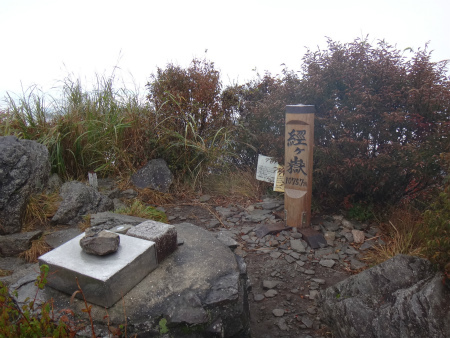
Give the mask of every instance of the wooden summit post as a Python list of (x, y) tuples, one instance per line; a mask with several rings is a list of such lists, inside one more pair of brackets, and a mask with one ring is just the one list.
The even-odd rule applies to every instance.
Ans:
[(314, 125), (314, 118), (315, 108), (311, 105), (303, 105), (286, 105), (285, 148), (285, 164), (284, 168), (285, 182), (285, 203), (286, 223), (287, 227), (308, 228), (311, 224), (311, 206), (313, 163)]

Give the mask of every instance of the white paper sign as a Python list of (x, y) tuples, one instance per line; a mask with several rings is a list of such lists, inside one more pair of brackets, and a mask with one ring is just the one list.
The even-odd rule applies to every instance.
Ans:
[(256, 179), (262, 181), (268, 182), (270, 183), (274, 183), (276, 172), (278, 167), (278, 163), (277, 162), (273, 160), (273, 158), (262, 155), (258, 155), (258, 162), (257, 166)]

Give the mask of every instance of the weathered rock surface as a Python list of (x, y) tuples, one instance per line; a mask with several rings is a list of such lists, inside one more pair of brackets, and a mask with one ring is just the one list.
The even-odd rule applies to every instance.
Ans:
[(50, 194), (55, 192), (59, 192), (60, 189), (63, 184), (63, 183), (62, 179), (57, 175), (59, 174), (53, 173), (49, 178), (46, 186), (46, 190), (45, 190), (47, 194)]
[(91, 215), (90, 221), (91, 227), (102, 227), (102, 229), (107, 230), (111, 229), (118, 226), (126, 224), (129, 225), (137, 225), (144, 222), (148, 220), (148, 219), (132, 216), (125, 215), (112, 212), (99, 212)]
[(132, 175), (131, 180), (133, 184), (137, 187), (142, 189), (147, 188), (163, 192), (168, 192), (170, 186), (173, 180), (173, 175), (168, 167), (166, 162), (162, 159), (155, 159), (149, 161), (145, 166)]
[(69, 227), (71, 228), (63, 229), (51, 233), (47, 233), (45, 236), (45, 241), (51, 248), (55, 248), (80, 235), (83, 232), (77, 227)]
[(86, 235), (80, 241), (80, 245), (84, 252), (94, 255), (102, 256), (110, 254), (115, 252), (118, 250), (120, 242), (120, 238), (118, 234), (104, 230), (97, 233), (90, 233), (86, 232)]
[[(247, 297), (247, 276), (244, 264), (239, 264), (233, 252), (208, 232), (191, 224), (183, 223), (176, 225), (178, 237), (185, 242), (171, 255), (130, 291), (123, 296), (123, 301), (119, 301), (108, 310), (110, 326), (116, 326), (124, 323), (124, 305), (126, 309), (128, 335), (147, 337), (160, 336), (158, 324), (163, 317), (167, 320), (168, 335), (175, 337), (249, 337), (249, 317)], [(70, 307), (78, 314), (82, 314), (82, 310), (85, 306), (83, 301), (76, 299), (70, 306), (70, 296), (46, 286), (43, 295), (47, 299), (53, 297), (56, 310)], [(106, 336), (107, 332), (104, 307), (92, 305), (92, 314), (96, 327), (104, 328), (95, 333)], [(29, 283), (18, 283), (22, 285), (17, 289), (19, 295), (34, 297), (35, 291), (33, 279), (29, 278)]]
[(148, 220), (144, 222), (131, 228), (127, 231), (127, 235), (155, 242), (156, 246), (156, 251), (158, 263), (161, 263), (163, 260), (177, 249), (177, 232), (175, 226), (151, 220)]
[(39, 230), (35, 231), (15, 234), (10, 235), (0, 236), (0, 254), (3, 256), (14, 256), (19, 254), (24, 251), (28, 250), (31, 247), (32, 241), (37, 239), (41, 236), (43, 232)]
[(450, 293), (442, 286), (440, 274), (436, 274), (430, 262), (420, 258), (403, 255), (399, 255), (379, 265), (364, 271), (330, 287), (322, 292), (319, 306), (323, 313), (322, 317), (334, 332), (336, 337), (348, 338), (355, 337), (396, 338), (401, 337), (430, 337), (439, 338), (450, 337)]
[(22, 221), (30, 195), (34, 193), (41, 193), (47, 183), (50, 172), (50, 165), (48, 151), (45, 146), (34, 141), (26, 140), (20, 140), (14, 136), (5, 136), (0, 138), (0, 235), (16, 233), (20, 231), (22, 227)]
[(81, 222), (84, 215), (112, 210), (114, 207), (113, 201), (109, 198), (99, 193), (95, 188), (76, 181), (71, 181), (63, 184), (60, 191), (60, 194), (63, 199), (57, 211), (52, 219), (52, 223), (60, 224), (75, 225)]

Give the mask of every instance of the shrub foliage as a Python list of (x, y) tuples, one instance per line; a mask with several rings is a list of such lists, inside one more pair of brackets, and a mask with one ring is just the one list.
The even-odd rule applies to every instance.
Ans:
[(431, 53), (425, 48), (415, 52), (399, 50), (382, 40), (373, 46), (366, 40), (357, 39), (353, 42), (344, 44), (328, 40), (328, 48), (316, 51), (308, 50), (303, 59), (301, 78), (286, 69), (280, 78), (274, 78), (268, 74), (240, 88), (240, 94), (242, 99), (240, 120), (246, 127), (246, 133), (241, 137), (258, 151), (282, 161), (284, 153), (284, 113), (286, 104), (301, 103), (315, 105), (314, 196), (324, 206), (340, 205), (350, 208), (355, 204), (384, 205), (397, 202), (405, 198), (414, 199), (419, 193), (424, 194), (442, 179), (439, 153), (449, 152), (450, 116), (450, 82), (446, 75), (446, 62), (434, 63), (430, 60)]

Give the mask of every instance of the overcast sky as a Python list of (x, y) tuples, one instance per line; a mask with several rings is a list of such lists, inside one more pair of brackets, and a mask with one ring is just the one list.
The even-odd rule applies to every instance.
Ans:
[(55, 86), (69, 74), (87, 83), (97, 74), (111, 74), (115, 66), (121, 68), (115, 74), (127, 81), (132, 77), (144, 93), (145, 84), (157, 66), (163, 68), (169, 61), (186, 67), (194, 57), (202, 58), (206, 56), (221, 72), (224, 85), (232, 83), (243, 83), (255, 76), (255, 67), (262, 75), (267, 69), (274, 75), (280, 72), (282, 62), (293, 70), (299, 70), (306, 48), (326, 47), (326, 36), (341, 42), (350, 42), (359, 37), (369, 36), (369, 42), (374, 43), (381, 38), (401, 49), (409, 47), (416, 49), (422, 47), (429, 41), (434, 61), (450, 59), (449, 0), (379, 0), (375, 1), (353, 0), (276, 0), (240, 1), (188, 0), (177, 1), (105, 0), (0, 0), (0, 99), (7, 92), (18, 93), (34, 84), (46, 91)]

